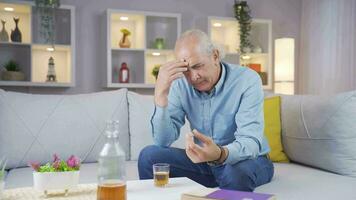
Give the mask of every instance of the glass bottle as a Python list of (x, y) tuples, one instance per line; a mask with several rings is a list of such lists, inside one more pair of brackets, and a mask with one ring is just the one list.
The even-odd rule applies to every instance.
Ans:
[(106, 126), (105, 135), (106, 133), (107, 140), (103, 148), (100, 153), (99, 158), (98, 177), (98, 181), (97, 200), (127, 200), (126, 188), (126, 184), (125, 175), (126, 177), (125, 168), (125, 153), (119, 144), (118, 137), (118, 121), (109, 121)]

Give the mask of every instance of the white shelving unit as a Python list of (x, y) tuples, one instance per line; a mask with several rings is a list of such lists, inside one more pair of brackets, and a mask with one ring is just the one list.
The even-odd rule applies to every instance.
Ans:
[[(12, 60), (19, 64), (19, 68), (25, 75), (25, 81), (5, 81), (0, 78), (0, 86), (22, 86), (65, 87), (71, 87), (75, 85), (75, 7), (63, 5), (55, 11), (56, 24), (55, 43), (55, 50), (51, 51), (47, 50), (50, 46), (45, 42), (43, 37), (40, 32), (40, 17), (33, 2), (17, 1), (4, 1), (0, 3), (0, 19), (6, 20), (6, 30), (9, 36), (9, 41), (0, 41), (0, 69), (9, 61)], [(55, 67), (57, 82), (46, 82), (46, 78), (48, 69), (48, 61), (50, 57), (54, 58)], [(18, 26), (22, 35), (22, 42), (11, 42), (11, 29), (15, 28), (14, 17), (19, 17), (20, 19)], [(6, 11), (5, 8), (12, 8), (14, 11)]]
[(261, 69), (259, 73), (263, 82), (263, 88), (267, 90), (271, 90), (272, 88), (273, 79), (272, 72), (273, 74), (272, 57), (272, 21), (264, 19), (253, 19), (251, 24), (251, 28), (250, 41), (254, 47), (259, 46), (263, 51), (258, 53), (253, 53), (253, 49), (251, 50), (252, 52), (245, 54), (245, 59), (240, 58), (238, 51), (240, 38), (239, 37), (239, 26), (237, 21), (235, 18), (223, 17), (212, 17), (214, 16), (208, 18), (208, 27), (209, 35), (213, 42), (219, 45), (225, 52), (226, 57), (222, 60), (234, 64), (247, 65), (256, 64), (260, 66)]
[[(176, 39), (177, 39), (181, 31), (181, 15), (173, 13), (162, 13), (125, 10), (118, 10), (108, 9), (105, 14), (105, 21), (107, 33), (106, 46), (107, 60), (104, 87), (113, 88), (154, 88), (155, 78), (151, 73), (154, 66), (164, 64), (164, 63), (174, 59), (174, 53), (173, 51)], [(118, 77), (120, 67), (123, 62), (127, 63), (129, 70), (130, 83), (120, 83)], [(124, 28), (127, 29), (132, 33), (129, 37), (131, 44), (130, 48), (122, 48), (118, 45), (123, 33), (119, 31)], [(164, 48), (160, 49), (156, 49), (154, 43), (157, 38), (164, 38)]]

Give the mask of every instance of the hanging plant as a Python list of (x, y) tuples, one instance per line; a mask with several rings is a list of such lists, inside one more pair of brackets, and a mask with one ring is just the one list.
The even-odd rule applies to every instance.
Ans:
[(54, 47), (55, 39), (55, 11), (60, 5), (60, 0), (35, 0), (35, 4), (36, 6), (35, 8), (40, 18), (40, 33), (46, 44), (50, 44)]
[(240, 44), (240, 54), (248, 53), (246, 49), (250, 49), (252, 46), (249, 40), (249, 37), (251, 29), (251, 22), (252, 18), (250, 14), (252, 12), (251, 11), (246, 1), (239, 1), (235, 0), (234, 8), (235, 16), (239, 24)]

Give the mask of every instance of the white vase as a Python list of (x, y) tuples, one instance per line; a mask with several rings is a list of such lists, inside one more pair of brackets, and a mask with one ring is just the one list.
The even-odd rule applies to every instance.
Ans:
[(255, 46), (253, 50), (253, 53), (262, 53), (262, 48), (259, 46)]
[(42, 191), (47, 195), (49, 190), (64, 190), (66, 195), (68, 191), (69, 190), (77, 186), (79, 182), (79, 171), (71, 171), (69, 172), (33, 172), (33, 174), (34, 188), (37, 190)]
[(249, 47), (243, 47), (243, 53), (251, 53), (251, 48)]

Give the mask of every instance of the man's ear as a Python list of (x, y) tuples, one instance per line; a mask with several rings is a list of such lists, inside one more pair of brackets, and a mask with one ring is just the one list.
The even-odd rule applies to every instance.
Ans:
[(219, 57), (220, 59), (220, 52), (216, 49), (214, 49), (213, 52), (213, 59), (215, 63), (219, 63), (220, 62)]

